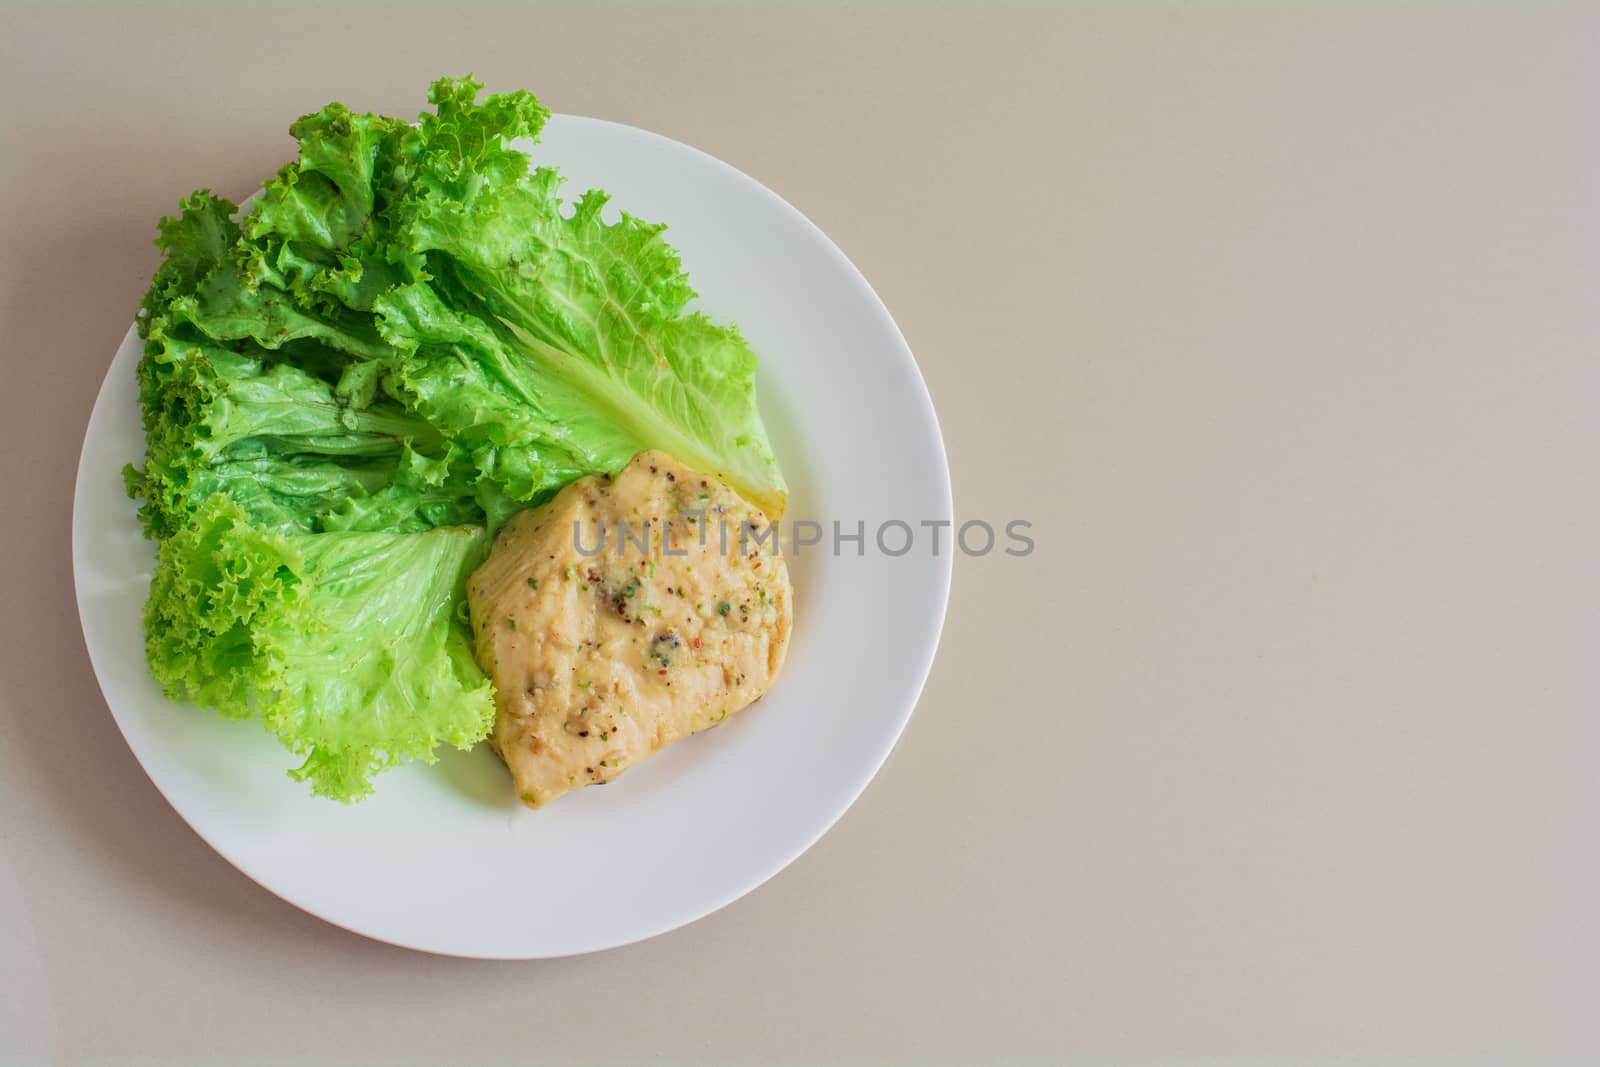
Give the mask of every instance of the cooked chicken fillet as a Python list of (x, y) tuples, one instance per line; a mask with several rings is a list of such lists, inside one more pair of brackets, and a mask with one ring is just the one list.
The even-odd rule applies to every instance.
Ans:
[(784, 559), (773, 551), (766, 517), (718, 479), (686, 468), (665, 453), (641, 452), (619, 475), (587, 477), (566, 487), (551, 502), (515, 516), (499, 533), (490, 555), (468, 581), (476, 660), (496, 685), (498, 710), (491, 743), (510, 769), (519, 798), (534, 808), (576, 787), (610, 780), (628, 766), (681, 738), (717, 724), (762, 696), (782, 666), (791, 628), (791, 589)]

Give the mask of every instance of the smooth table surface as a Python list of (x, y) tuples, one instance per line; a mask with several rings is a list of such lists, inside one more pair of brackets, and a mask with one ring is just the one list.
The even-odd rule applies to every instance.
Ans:
[[(191, 4), (6, 7), (0, 14), (0, 243), (0, 427), (7, 601), (0, 641), (0, 1062), (566, 1062), (1590, 1063), (1600, 1059), (1600, 773), (1600, 124), (1600, 11), (1577, 5), (1163, 5), (604, 6), (591, 12), (493, 3), (464, 16), (413, 5), (296, 3), (257, 13)], [(288, 121), (336, 97), (359, 108), (413, 114), (431, 77), (470, 69), (496, 89), (530, 87), (556, 110), (613, 119), (679, 138), (748, 171), (806, 212), (855, 260), (898, 319), (928, 379), (949, 447), (958, 518), (1032, 521), (1036, 553), (959, 560), (942, 649), (916, 717), (882, 774), (833, 832), (776, 880), (713, 917), (644, 944), (592, 957), (518, 965), (433, 958), (364, 941), (295, 911), (232, 871), (171, 813), (125, 749), (90, 675), (73, 604), (67, 533), (73, 472), (93, 393), (154, 267), (153, 222), (196, 185), (242, 195), (288, 157)]]

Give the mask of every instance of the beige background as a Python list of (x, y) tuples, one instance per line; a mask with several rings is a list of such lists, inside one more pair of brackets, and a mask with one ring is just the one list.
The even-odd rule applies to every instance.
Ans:
[[(0, 12), (3, 356), (0, 413), (7, 609), (0, 616), (0, 1059), (228, 1064), (316, 1054), (323, 1061), (779, 1062), (1044, 1059), (1104, 1063), (1600, 1063), (1600, 143), (1600, 17), (1585, 7), (1051, 7), (608, 7), (590, 14), (506, 4), (448, 17), (420, 4), (294, 4), (269, 13), (125, 4)], [(393, 113), (414, 113), (430, 76), (473, 69), (495, 88), (531, 87), (556, 109), (633, 123), (703, 147), (772, 185), (830, 233), (876, 285), (915, 349), (945, 426), (960, 516), (1034, 520), (1039, 554), (960, 563), (940, 657), (910, 729), (879, 779), (833, 832), (779, 878), (718, 915), (652, 942), (586, 959), (509, 965), (422, 957), (339, 932), (260, 891), (191, 835), (144, 778), (116, 733), (90, 675), (73, 606), (66, 531), (77, 445), (100, 377), (154, 266), (153, 221), (198, 184), (241, 194), (286, 158), (288, 121), (332, 98)]]

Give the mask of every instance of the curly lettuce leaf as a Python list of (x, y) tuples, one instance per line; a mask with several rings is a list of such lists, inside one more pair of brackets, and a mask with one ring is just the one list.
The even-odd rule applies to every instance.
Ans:
[(467, 572), (484, 556), (487, 535), (479, 527), (443, 527), (423, 533), (331, 533), (291, 536), (253, 526), (240, 506), (220, 494), (205, 501), (191, 522), (161, 544), (145, 616), (148, 666), (167, 693), (242, 718), (255, 714), (304, 763), (290, 775), (309, 784), (315, 794), (349, 802), (370, 794), (372, 775), (409, 760), (434, 761), (440, 744), (469, 747), (486, 736), (494, 715), (493, 689), (472, 659), (469, 634), (455, 610)]
[(736, 330), (687, 310), (695, 295), (661, 227), (624, 214), (613, 224), (601, 220), (606, 194), (593, 190), (571, 205), (563, 201), (555, 170), (535, 168), (513, 141), (536, 137), (549, 113), (525, 92), (478, 98), (479, 82), (441, 79), (429, 92), (436, 111), (410, 124), (333, 105), (294, 124), (300, 157), (276, 176), (238, 226), (224, 225), (225, 201), (199, 200), (186, 207), (183, 224), (163, 231), (163, 243), (177, 259), (150, 307), (162, 320), (151, 335), (275, 354), (334, 383), (353, 373), (431, 425), (446, 444), (439, 454), (470, 475), (483, 510), (538, 502), (578, 476), (619, 470), (638, 451), (656, 447), (723, 477), (774, 518), (783, 512), (786, 492), (755, 403), (755, 357)]
[(435, 427), (380, 391), (376, 364), (341, 365), (339, 356), (312, 342), (270, 350), (247, 340), (220, 340), (184, 321), (182, 310), (193, 297), (178, 291), (180, 276), (192, 276), (216, 250), (214, 236), (231, 205), (201, 192), (187, 201), (181, 217), (164, 223), (160, 243), (170, 255), (145, 303), (145, 355), (137, 369), (146, 438), (145, 464), (127, 475), (130, 493), (143, 499), (140, 514), (150, 537), (174, 534), (203, 499), (222, 491), (242, 505), (255, 523), (281, 529), (310, 531), (359, 525), (361, 515), (383, 516), (368, 528), (427, 529), (434, 525), (479, 522), (483, 514), (473, 501), (472, 472), (460, 467), (454, 480), (413, 477), (426, 462), (439, 462), (449, 449)]
[[(684, 310), (695, 296), (661, 227), (625, 214), (609, 225), (600, 218), (608, 196), (590, 190), (564, 215), (557, 173), (544, 167), (523, 180), (479, 196), (470, 209), (455, 200), (419, 196), (405, 231), (411, 250), (425, 254), (432, 278), (388, 291), (376, 303), (384, 338), (414, 353), (403, 364), (402, 380), (419, 410), (455, 437), (500, 457), (507, 448), (544, 449), (579, 469), (615, 471), (641, 450), (661, 448), (693, 467), (718, 474), (774, 518), (785, 510), (785, 488), (755, 403), (755, 357), (736, 329)], [(518, 498), (541, 490), (502, 476), (500, 483)], [(475, 364), (471, 391), (459, 389), (463, 361)], [(560, 461), (549, 463), (548, 478), (569, 481)], [(537, 477), (540, 467), (530, 463), (525, 474)]]
[[(663, 449), (696, 468), (717, 473), (774, 518), (783, 514), (786, 492), (755, 402), (756, 358), (736, 330), (685, 309), (696, 296), (661, 225), (646, 223), (626, 213), (610, 225), (600, 218), (608, 195), (593, 189), (568, 206), (560, 197), (560, 175), (550, 167), (530, 171), (527, 156), (492, 136), (492, 108), (472, 105), (476, 82), (448, 83), (438, 123), (422, 122), (413, 136), (434, 168), (420, 171), (402, 204), (399, 240), (407, 252), (424, 257), (428, 278), (391, 289), (376, 301), (384, 338), (412, 353), (403, 375), (421, 410), (453, 427), (457, 435), (500, 458), (508, 446), (551, 452), (549, 479), (567, 480), (562, 464), (614, 472), (644, 448)], [(518, 422), (498, 404), (483, 404), (484, 416), (464, 427), (464, 400), (436, 374), (441, 350), (455, 363), (476, 359), (482, 369), (471, 390), (537, 412), (539, 419)], [(455, 312), (456, 322), (414, 312), (430, 303)], [(527, 485), (500, 479), (513, 498), (528, 497)], [(480, 324), (469, 344), (462, 338), (461, 323)], [(541, 464), (528, 464), (515, 476), (537, 475)]]

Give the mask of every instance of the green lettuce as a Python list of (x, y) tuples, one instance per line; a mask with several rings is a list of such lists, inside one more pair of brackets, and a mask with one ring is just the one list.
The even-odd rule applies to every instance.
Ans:
[(336, 532), (296, 536), (255, 527), (240, 506), (218, 494), (201, 505), (191, 522), (161, 544), (146, 611), (147, 660), (153, 675), (170, 697), (191, 699), (234, 717), (260, 716), (272, 732), (305, 760), (292, 774), (320, 795), (351, 801), (369, 793), (371, 775), (412, 758), (432, 762), (438, 744), (469, 747), (486, 735), (494, 716), (493, 688), (473, 661), (468, 630), (456, 609), (467, 573), (484, 555), (486, 535), (482, 527), (443, 527), (422, 533)]
[(145, 623), (150, 669), (168, 691), (233, 716), (257, 715), (305, 762), (295, 774), (320, 794), (350, 801), (368, 793), (372, 774), (407, 759), (430, 759), (437, 744), (472, 744), (488, 732), (493, 692), (471, 660), (461, 581), (500, 522), (585, 474), (618, 472), (637, 451), (661, 448), (694, 467), (719, 474), (775, 520), (787, 494), (755, 402), (755, 357), (737, 331), (690, 309), (695, 295), (661, 227), (624, 214), (606, 222), (607, 195), (594, 189), (566, 203), (555, 169), (535, 166), (520, 146), (536, 139), (549, 113), (526, 91), (486, 96), (473, 78), (436, 81), (428, 93), (435, 110), (409, 122), (331, 105), (294, 123), (298, 157), (267, 182), (248, 211), (207, 191), (195, 192), (158, 231), (163, 260), (141, 305), (138, 385), (146, 439), (144, 463), (125, 472), (147, 534), (161, 543)]
[[(723, 478), (775, 519), (785, 509), (786, 491), (755, 402), (755, 357), (736, 329), (687, 309), (695, 295), (661, 227), (623, 213), (614, 223), (601, 220), (606, 194), (591, 190), (572, 204), (562, 201), (557, 171), (531, 165), (512, 140), (535, 138), (548, 114), (528, 93), (499, 94), (477, 103), (479, 84), (470, 78), (435, 82), (429, 95), (437, 110), (412, 124), (331, 106), (294, 124), (301, 157), (272, 180), (238, 226), (227, 221), (232, 205), (200, 192), (161, 233), (170, 257), (146, 301), (148, 337), (166, 346), (220, 346), (271, 362), (284, 360), (344, 387), (337, 397), (355, 414), (392, 401), (436, 431), (432, 439), (405, 425), (378, 429), (462, 474), (490, 523), (586, 474), (618, 471), (636, 452), (655, 447)], [(161, 353), (180, 367), (188, 354)], [(147, 500), (161, 487), (144, 484)]]

